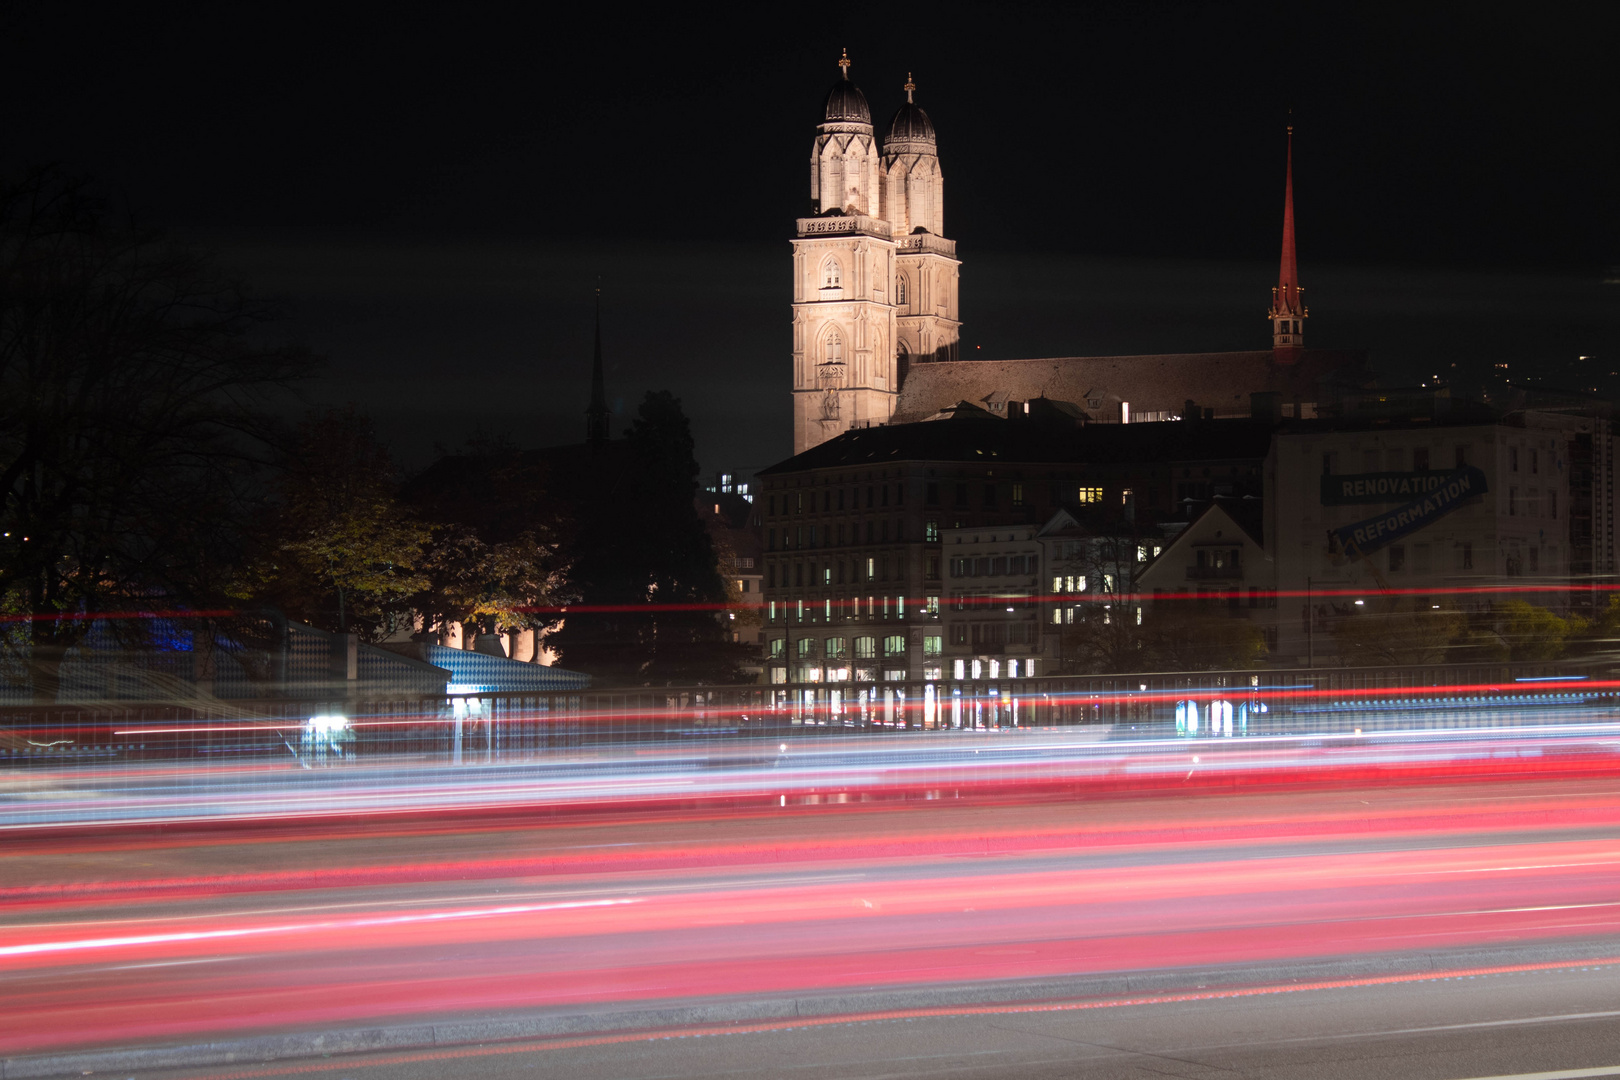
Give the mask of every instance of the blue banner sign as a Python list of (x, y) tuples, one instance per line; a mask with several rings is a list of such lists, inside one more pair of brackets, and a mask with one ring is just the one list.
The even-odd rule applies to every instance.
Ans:
[(1478, 467), (1466, 466), (1449, 473), (1439, 474), (1440, 482), (1427, 492), (1396, 508), (1359, 522), (1329, 531), (1338, 550), (1351, 559), (1362, 557), (1427, 526), (1457, 509), (1467, 500), (1487, 492), (1486, 476)]
[(1440, 471), (1419, 471), (1352, 474), (1334, 474), (1322, 475), (1320, 483), (1320, 501), (1322, 505), (1339, 505), (1389, 503), (1408, 500), (1436, 489), (1452, 477), (1453, 473)]

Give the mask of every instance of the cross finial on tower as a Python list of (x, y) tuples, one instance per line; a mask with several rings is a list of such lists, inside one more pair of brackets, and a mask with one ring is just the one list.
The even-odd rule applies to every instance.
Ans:
[(907, 95), (907, 99), (908, 103), (913, 103), (913, 93), (916, 88), (913, 80), (912, 73), (908, 71), (908, 78), (903, 88)]
[(847, 54), (847, 48), (844, 48), (842, 56), (837, 65), (841, 68), (843, 77), (846, 81), (848, 78), (848, 70), (851, 65), (851, 62)]

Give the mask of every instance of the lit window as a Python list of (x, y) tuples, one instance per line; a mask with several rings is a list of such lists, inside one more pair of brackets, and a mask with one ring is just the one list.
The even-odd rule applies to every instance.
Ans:
[(1063, 592), (1063, 578), (1059, 576), (1054, 576), (1052, 580), (1052, 592), (1055, 594)]
[(1099, 487), (1083, 487), (1078, 489), (1077, 500), (1081, 503), (1094, 503), (1101, 502), (1103, 498), (1103, 489)]
[(889, 657), (903, 655), (905, 651), (905, 635), (889, 635), (884, 637), (884, 656)]
[(966, 662), (962, 659), (956, 659), (953, 663), (953, 678), (956, 680), (963, 680), (966, 676)]
[(938, 542), (940, 538), (939, 533), (939, 524), (937, 520), (927, 520), (925, 527), (925, 540), (928, 542)]
[(1136, 562), (1146, 562), (1148, 558), (1148, 552), (1146, 546), (1139, 545), (1136, 550)]
[(861, 636), (854, 639), (854, 651), (856, 659), (871, 659), (875, 657), (875, 638), (871, 636)]
[(925, 657), (935, 657), (942, 654), (942, 644), (943, 640), (942, 636), (934, 635), (930, 636), (925, 636), (923, 642), (923, 653)]
[(830, 660), (844, 659), (846, 655), (846, 639), (842, 637), (829, 637), (824, 641), (825, 657)]
[(926, 597), (926, 613), (931, 616), (938, 616), (940, 609), (940, 597), (936, 595)]

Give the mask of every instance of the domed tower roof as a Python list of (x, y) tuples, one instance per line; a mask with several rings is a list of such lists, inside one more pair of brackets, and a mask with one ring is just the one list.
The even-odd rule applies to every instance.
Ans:
[(851, 64), (846, 51), (838, 64), (842, 69), (842, 78), (833, 85), (827, 96), (824, 113), (824, 123), (848, 123), (871, 124), (871, 114), (869, 105), (862, 91), (849, 79), (848, 70)]
[(916, 88), (909, 74), (904, 88), (908, 99), (894, 114), (884, 146), (885, 152), (889, 154), (904, 153), (936, 153), (936, 134), (931, 121), (925, 111), (913, 101), (913, 95)]

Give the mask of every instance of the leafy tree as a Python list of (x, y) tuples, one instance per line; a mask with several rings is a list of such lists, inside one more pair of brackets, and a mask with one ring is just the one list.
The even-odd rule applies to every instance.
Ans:
[(569, 613), (556, 639), (566, 663), (592, 673), (604, 681), (654, 685), (735, 682), (750, 646), (733, 643), (715, 613), (727, 600), (715, 553), (694, 504), (699, 471), (689, 424), (678, 399), (667, 392), (649, 392), (641, 404), (618, 459), (604, 455), (599, 474), (583, 485), (575, 504), (574, 577), (585, 611)]
[(549, 490), (550, 471), (544, 463), (531, 460), (505, 438), (478, 436), (468, 442), (462, 453), (445, 457), (406, 487), (406, 497), (435, 530), (422, 565), (426, 582), (411, 604), (423, 621), (424, 634), (441, 632), (448, 624), (461, 624), (464, 634), (497, 634), (531, 627), (542, 633), (556, 625), (555, 615), (536, 610), (565, 604), (575, 597), (568, 584), (569, 560), (559, 541), (571, 522), (564, 502)]
[(405, 613), (405, 601), (429, 585), (422, 568), (432, 531), (396, 499), (395, 467), (376, 438), (370, 421), (351, 406), (309, 418), (299, 426), (297, 444), (281, 482), (269, 542), (256, 571), (257, 592), (296, 619), (339, 632), (355, 631), (372, 641), (394, 630)]
[(1152, 670), (1158, 666), (1158, 656), (1152, 645), (1151, 631), (1136, 624), (1135, 605), (1115, 603), (1105, 608), (1102, 604), (1089, 604), (1082, 608), (1075, 624), (1065, 627), (1062, 639), (1064, 667), (1081, 673), (1119, 673)]
[[(280, 313), (197, 253), (115, 217), (83, 182), (45, 170), (0, 188), (0, 534), (0, 597), (33, 616), (25, 643), (37, 700), (55, 700), (59, 660), (99, 613), (162, 604), (210, 607), (228, 601), (259, 470), (271, 460), (279, 435), (270, 413), (286, 388), (313, 368), (307, 351), (264, 340)], [(119, 629), (131, 633), (140, 620), (117, 620)]]
[(424, 589), (411, 601), (428, 629), (457, 623), (478, 633), (498, 634), (531, 627), (543, 630), (557, 621), (533, 610), (568, 602), (566, 565), (556, 543), (526, 532), (513, 539), (495, 543), (485, 542), (474, 528), (461, 522), (438, 524), (423, 561)]
[(1267, 653), (1264, 635), (1250, 620), (1215, 612), (1176, 605), (1155, 612), (1147, 633), (1146, 647), (1150, 650), (1161, 670), (1193, 671), (1198, 670), (1235, 670), (1253, 667), (1263, 661)]
[(1468, 630), (1466, 617), (1455, 610), (1429, 610), (1366, 614), (1339, 618), (1334, 622), (1331, 632), (1339, 655), (1345, 664), (1355, 666), (1379, 666), (1441, 663), (1452, 659), (1452, 648)]
[(1582, 632), (1588, 624), (1578, 617), (1563, 618), (1544, 608), (1538, 607), (1521, 600), (1511, 600), (1495, 604), (1494, 613), (1497, 631), (1509, 649), (1514, 661), (1550, 660), (1563, 656), (1568, 638)]

